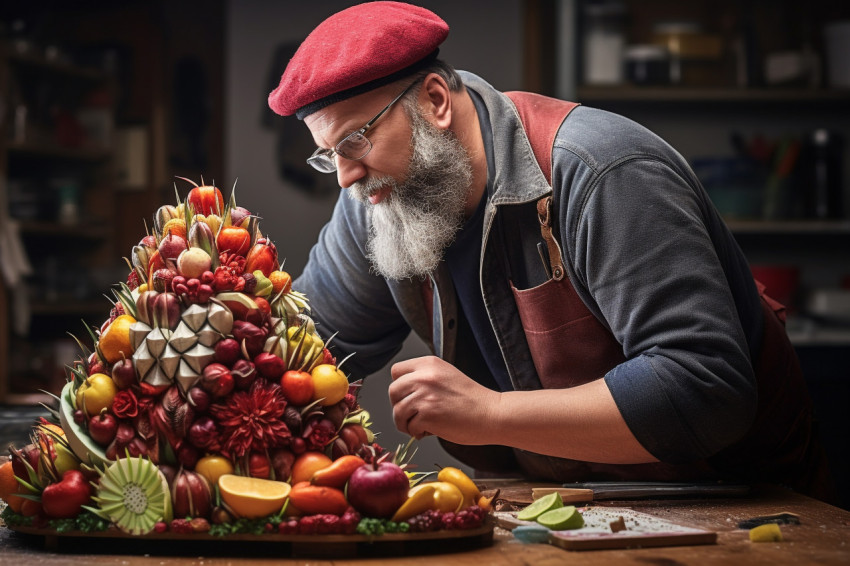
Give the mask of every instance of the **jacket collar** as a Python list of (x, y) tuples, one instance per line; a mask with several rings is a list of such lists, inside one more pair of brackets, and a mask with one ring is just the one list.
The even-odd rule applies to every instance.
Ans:
[(533, 153), (532, 148), (521, 122), (516, 108), (510, 99), (477, 75), (464, 71), (458, 71), (466, 87), (479, 95), (488, 111), (492, 135), (495, 178), (491, 180), (492, 192), (490, 199), (492, 205), (505, 205), (520, 204), (538, 200), (552, 191)]

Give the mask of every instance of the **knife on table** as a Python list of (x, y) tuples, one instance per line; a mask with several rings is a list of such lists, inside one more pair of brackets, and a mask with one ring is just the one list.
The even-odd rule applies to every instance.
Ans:
[(532, 497), (536, 499), (553, 492), (560, 493), (564, 503), (577, 503), (597, 500), (630, 499), (657, 497), (700, 496), (741, 496), (747, 494), (750, 488), (746, 485), (705, 482), (585, 482), (564, 484), (559, 487), (540, 487), (532, 489)]

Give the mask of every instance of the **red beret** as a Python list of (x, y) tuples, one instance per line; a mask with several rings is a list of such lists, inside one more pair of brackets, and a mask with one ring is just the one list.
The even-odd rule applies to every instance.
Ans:
[(294, 114), (300, 119), (328, 105), (363, 93), (402, 78), (424, 67), (436, 58), (438, 47), (448, 35), (448, 25), (437, 15), (421, 7), (399, 2), (379, 1), (353, 6), (335, 14), (324, 21), (308, 35), (286, 67), (279, 85), (268, 97), (269, 107), (278, 114), (287, 116)]

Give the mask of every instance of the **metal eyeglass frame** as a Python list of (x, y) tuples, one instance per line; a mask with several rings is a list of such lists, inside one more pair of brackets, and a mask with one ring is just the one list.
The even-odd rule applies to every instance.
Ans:
[[(364, 134), (371, 129), (380, 117), (384, 114), (412, 88), (419, 81), (414, 81), (409, 85), (377, 114), (362, 127), (358, 130), (346, 136), (332, 149), (318, 148), (306, 161), (316, 170), (323, 173), (333, 173), (338, 169), (333, 155), (338, 155), (346, 159), (355, 160), (359, 160), (365, 157), (372, 150), (372, 143)], [(366, 142), (366, 149), (361, 155), (357, 156), (346, 155), (341, 149), (341, 146), (359, 138)]]

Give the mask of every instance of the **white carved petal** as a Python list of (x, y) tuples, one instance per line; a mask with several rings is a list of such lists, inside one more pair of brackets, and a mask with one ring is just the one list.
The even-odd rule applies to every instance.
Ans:
[(182, 313), (182, 319), (193, 331), (197, 332), (207, 320), (208, 311), (208, 307), (197, 304), (192, 304)]
[(145, 378), (152, 367), (156, 365), (157, 361), (149, 352), (145, 343), (142, 343), (140, 347), (134, 351), (132, 358), (134, 366), (137, 372), (137, 376), (141, 380)]
[(134, 350), (138, 350), (144, 341), (147, 335), (151, 331), (151, 327), (140, 321), (136, 321), (130, 326), (129, 330), (130, 340)]
[(214, 350), (201, 344), (197, 344), (196, 346), (183, 354), (183, 358), (192, 369), (197, 373), (201, 373), (208, 364), (212, 362), (214, 355)]
[(212, 348), (218, 341), (222, 339), (222, 335), (210, 325), (207, 324), (199, 330), (197, 336), (199, 344)]
[(172, 348), (181, 353), (186, 351), (193, 347), (198, 341), (198, 335), (182, 320), (171, 336), (169, 343)]
[(160, 367), (161, 366), (157, 365), (151, 370), (145, 378), (144, 381), (152, 386), (157, 387), (165, 386), (171, 384), (171, 380), (167, 377)]
[(223, 335), (229, 335), (233, 326), (233, 313), (226, 307), (217, 303), (211, 303), (209, 308), (208, 319), (209, 324), (217, 331)]
[(181, 359), (175, 376), (175, 380), (180, 386), (182, 391), (188, 391), (201, 378), (200, 374), (194, 371), (185, 360)]
[(147, 349), (154, 358), (159, 358), (164, 351), (171, 333), (170, 330), (161, 328), (155, 328), (150, 332), (146, 338)]
[(177, 368), (181, 358), (181, 354), (169, 345), (168, 345), (159, 360), (159, 365), (162, 370), (169, 379), (173, 380), (177, 371)]

